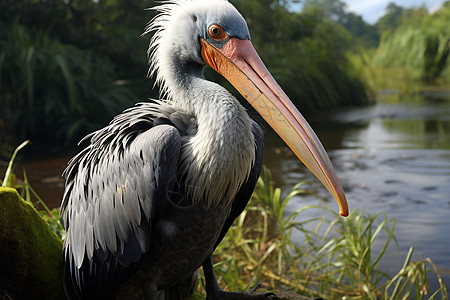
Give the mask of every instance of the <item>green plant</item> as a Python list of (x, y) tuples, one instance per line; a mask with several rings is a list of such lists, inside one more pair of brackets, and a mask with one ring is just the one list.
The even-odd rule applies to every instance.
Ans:
[[(373, 95), (369, 87), (354, 70), (353, 64), (348, 58), (348, 53), (356, 50), (350, 34), (339, 24), (327, 18), (317, 10), (310, 10), (299, 13), (290, 12), (286, 5), (286, 2), (249, 0), (244, 1), (236, 0), (233, 3), (244, 16), (248, 22), (252, 37), (252, 42), (268, 68), (289, 97), (303, 113), (342, 106), (371, 104)], [(220, 81), (223, 86), (227, 84), (217, 75), (213, 75), (216, 81)], [(266, 34), (272, 31), (276, 34)]]
[(431, 26), (426, 27), (422, 26), (407, 26), (409, 27), (400, 28), (391, 33), (386, 33), (381, 40), (380, 45), (373, 58), (374, 64), (377, 66), (393, 68), (403, 68), (412, 75), (414, 79), (421, 79), (427, 81), (435, 80), (446, 76), (445, 70), (448, 70), (448, 58), (450, 51), (450, 36), (448, 32), (439, 30)]
[[(394, 235), (395, 221), (380, 213), (373, 215), (355, 209), (346, 220), (327, 207), (311, 206), (304, 207), (292, 213), (286, 212), (286, 205), (294, 196), (310, 192), (303, 189), (298, 184), (283, 200), (281, 190), (273, 187), (269, 171), (264, 169), (256, 187), (251, 203), (236, 221), (215, 252), (216, 273), (222, 286), (230, 290), (246, 290), (260, 282), (267, 288), (274, 291), (291, 290), (306, 296), (320, 296), (331, 299), (404, 299), (408, 298), (424, 299), (425, 295), (431, 295), (431, 300), (439, 295), (443, 299), (448, 299), (447, 290), (430, 258), (417, 262), (411, 262), (412, 247), (406, 258), (403, 268), (393, 276), (380, 269), (379, 265), (391, 241), (396, 241)], [(435, 275), (441, 287), (436, 291), (431, 291), (428, 284), (428, 277)], [(303, 234), (303, 239), (297, 243), (292, 241), (292, 230), (297, 230)], [(309, 219), (303, 215), (313, 210), (321, 212), (323, 217)], [(381, 237), (383, 241), (381, 247), (374, 245)]]
[(5, 38), (0, 41), (0, 106), (2, 110), (1, 120), (15, 130), (9, 133), (19, 139), (27, 137), (34, 140), (44, 141), (48, 143), (63, 142), (69, 144), (78, 140), (87, 132), (92, 131), (109, 122), (112, 117), (127, 107), (135, 103), (136, 99), (133, 93), (126, 86), (126, 81), (117, 80), (112, 63), (91, 50), (80, 49), (75, 46), (63, 43), (53, 38), (46, 32), (27, 28), (16, 22), (5, 33)]
[(13, 171), (13, 167), (14, 161), (19, 151), (25, 147), (30, 142), (27, 140), (18, 146), (13, 153), (9, 162), (3, 181), (0, 181), (2, 187), (10, 187), (20, 191), (20, 196), (27, 202), (31, 204), (35, 208), (41, 207), (44, 208), (37, 211), (45, 221), (46, 220), (50, 227), (56, 234), (60, 239), (64, 240), (65, 236), (65, 231), (60, 221), (59, 216), (59, 209), (55, 208), (50, 210), (45, 203), (39, 196), (32, 187), (28, 181), (26, 173), (24, 169), (23, 174), (24, 178), (23, 183), (19, 183), (16, 181), (16, 177)]

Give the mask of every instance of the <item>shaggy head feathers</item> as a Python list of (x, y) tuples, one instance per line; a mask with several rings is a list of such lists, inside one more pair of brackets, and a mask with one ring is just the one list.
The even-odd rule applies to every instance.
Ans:
[(171, 0), (169, 1), (163, 1), (162, 5), (152, 8), (158, 13), (153, 20), (148, 24), (143, 35), (153, 32), (148, 50), (148, 54), (150, 67), (149, 72), (149, 76), (156, 76), (156, 83), (160, 88), (161, 96), (172, 98), (171, 92), (174, 87), (173, 83), (181, 83), (182, 79), (177, 76), (179, 72), (178, 68), (184, 63), (191, 62), (204, 66), (206, 64), (201, 57), (201, 47), (199, 39), (207, 36), (208, 27), (213, 24), (220, 24), (231, 35), (237, 36), (241, 38), (250, 38), (245, 20), (237, 10), (226, 0)]

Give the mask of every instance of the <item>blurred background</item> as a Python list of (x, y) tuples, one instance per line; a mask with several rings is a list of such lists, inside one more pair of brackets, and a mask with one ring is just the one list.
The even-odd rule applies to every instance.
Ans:
[[(358, 208), (371, 213), (386, 211), (388, 216), (397, 220), (396, 231), (399, 247), (390, 249), (390, 257), (383, 263), (386, 269), (395, 269), (410, 246), (415, 245), (415, 258), (420, 259), (430, 256), (438, 267), (446, 283), (450, 285), (450, 219), (450, 11), (450, 1), (385, 2), (325, 0), (284, 1), (262, 0), (233, 0), (234, 4), (247, 20), (255, 48), (281, 86), (309, 121), (328, 151), (346, 190), (351, 209)], [(69, 158), (81, 149), (76, 145), (83, 136), (106, 125), (117, 114), (138, 102), (159, 97), (152, 78), (148, 78), (147, 49), (151, 36), (140, 36), (155, 12), (145, 9), (157, 5), (157, 1), (139, 0), (0, 0), (0, 174), (4, 174), (11, 152), (26, 139), (33, 143), (20, 152), (15, 169), (19, 181), (22, 177), (22, 169), (26, 170), (29, 182), (50, 207), (58, 207), (63, 191), (63, 180), (60, 176)], [(324, 190), (246, 103), (242, 103), (266, 130), (266, 150), (264, 162), (271, 170), (275, 184), (287, 192), (298, 182), (306, 180), (309, 188), (325, 199), (329, 198)], [(310, 196), (291, 201), (291, 212), (306, 204), (316, 203), (316, 197)], [(232, 89), (230, 85), (212, 71), (206, 69), (206, 76)]]

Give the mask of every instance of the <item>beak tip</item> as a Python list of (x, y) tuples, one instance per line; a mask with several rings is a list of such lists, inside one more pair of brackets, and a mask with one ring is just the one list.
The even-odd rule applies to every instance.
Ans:
[(340, 210), (339, 214), (344, 217), (347, 217), (349, 214), (348, 210), (342, 211), (344, 210)]
[(338, 205), (339, 211), (339, 215), (346, 217), (349, 215), (349, 209), (347, 199), (342, 187), (336, 176), (335, 178), (335, 184), (332, 188), (330, 192), (333, 196)]
[(344, 217), (347, 217), (349, 214), (349, 210), (348, 205), (346, 199), (344, 203), (344, 201), (340, 203), (338, 203), (339, 205), (339, 214)]
[[(339, 214), (346, 218), (349, 214), (348, 206), (344, 192), (326, 153), (314, 132), (270, 74), (251, 44), (249, 40), (241, 40), (237, 38), (232, 38), (226, 43), (230, 45), (219, 50), (201, 38), (202, 47), (201, 54), (204, 61), (215, 70), (226, 78), (255, 108), (304, 163), (323, 184), (339, 204)], [(276, 113), (279, 117), (275, 117), (272, 112)], [(240, 57), (239, 53), (244, 55)], [(239, 74), (237, 76), (231, 74)]]

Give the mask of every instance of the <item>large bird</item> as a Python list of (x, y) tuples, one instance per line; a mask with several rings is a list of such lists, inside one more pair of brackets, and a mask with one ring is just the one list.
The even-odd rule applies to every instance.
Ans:
[(114, 294), (127, 293), (127, 286), (141, 285), (142, 296), (146, 299), (184, 299), (192, 293), (199, 267), (203, 265), (206, 281), (207, 299), (260, 299), (265, 297), (242, 292), (225, 292), (218, 287), (212, 266), (212, 255), (234, 220), (244, 209), (253, 191), (262, 166), (263, 136), (261, 129), (249, 116), (241, 104), (223, 87), (204, 78), (202, 69), (208, 65), (225, 77), (249, 102), (281, 137), (338, 201), (341, 215), (348, 215), (348, 210), (345, 195), (329, 159), (316, 135), (267, 70), (252, 46), (246, 22), (239, 12), (226, 0), (173, 0), (164, 2), (156, 8), (157, 14), (145, 32), (154, 32), (149, 49), (151, 69), (166, 99), (139, 104), (115, 117), (110, 124), (84, 138), (91, 143), (70, 161), (65, 171), (66, 185), (61, 207), (61, 213), (67, 233), (64, 245), (64, 288), (69, 299), (111, 298)]

